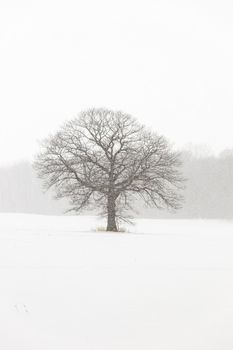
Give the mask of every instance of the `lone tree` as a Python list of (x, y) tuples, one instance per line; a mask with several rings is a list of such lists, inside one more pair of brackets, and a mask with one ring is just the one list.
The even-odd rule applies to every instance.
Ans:
[(179, 172), (180, 161), (177, 153), (172, 151), (166, 139), (148, 130), (129, 115), (121, 112), (104, 109), (91, 109), (81, 113), (78, 117), (68, 122), (54, 135), (43, 141), (41, 153), (37, 155), (34, 165), (40, 178), (42, 178), (46, 189), (53, 187), (56, 193), (56, 198), (69, 198), (72, 210), (77, 212), (86, 207), (101, 209), (101, 214), (107, 215), (107, 231), (118, 231), (118, 220), (126, 220), (131, 205), (136, 197), (141, 197), (148, 205), (160, 208), (164, 207), (178, 209), (182, 198), (179, 193), (182, 183), (182, 178)]

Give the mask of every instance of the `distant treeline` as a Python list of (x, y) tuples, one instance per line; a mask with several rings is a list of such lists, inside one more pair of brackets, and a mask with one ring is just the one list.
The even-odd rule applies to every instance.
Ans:
[[(185, 200), (182, 209), (174, 213), (144, 207), (140, 202), (137, 202), (138, 214), (140, 216), (162, 218), (216, 218), (233, 219), (233, 150), (223, 152), (218, 156), (196, 156), (191, 152), (182, 152), (183, 166), (183, 175), (187, 179), (184, 194)], [(30, 163), (22, 162), (13, 166), (0, 168), (0, 212), (17, 212), (60, 215), (64, 213), (69, 207), (65, 200), (54, 200), (51, 193), (44, 193), (42, 189), (40, 180), (38, 180), (34, 171)]]
[(21, 162), (9, 167), (4, 167), (0, 168), (0, 212), (9, 212), (32, 213), (55, 215), (61, 214), (67, 209), (67, 205), (62, 201), (53, 200), (53, 194), (48, 192), (44, 193), (40, 181), (37, 177), (35, 172), (29, 162)]
[(201, 156), (197, 157), (190, 152), (182, 152), (183, 166), (183, 174), (186, 179), (183, 208), (174, 213), (170, 213), (166, 211), (159, 211), (152, 209), (143, 210), (144, 214), (149, 217), (192, 218), (212, 218), (233, 219), (233, 150), (226, 150), (218, 156)]

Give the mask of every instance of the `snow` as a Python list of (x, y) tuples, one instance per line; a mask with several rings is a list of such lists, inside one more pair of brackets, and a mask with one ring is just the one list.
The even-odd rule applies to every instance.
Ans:
[(48, 216), (13, 214), (0, 214), (0, 349), (8, 350), (165, 350), (233, 350), (233, 221), (177, 220), (159, 220), (141, 219), (135, 220), (135, 226), (129, 227), (131, 233), (110, 233), (95, 231), (98, 226), (104, 226), (102, 222), (93, 217), (83, 216)]

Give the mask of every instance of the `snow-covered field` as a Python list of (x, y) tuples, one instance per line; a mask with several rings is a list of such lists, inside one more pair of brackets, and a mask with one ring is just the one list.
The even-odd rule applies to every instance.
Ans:
[(112, 233), (94, 232), (95, 228), (103, 224), (93, 217), (53, 217), (13, 214), (0, 214), (0, 349), (5, 350), (155, 350), (233, 350), (233, 222), (222, 221), (148, 220), (136, 220), (136, 226), (130, 227), (131, 233)]

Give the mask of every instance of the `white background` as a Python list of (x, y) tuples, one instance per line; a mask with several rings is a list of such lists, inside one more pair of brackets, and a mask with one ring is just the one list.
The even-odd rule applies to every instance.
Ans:
[(179, 148), (190, 142), (196, 144), (208, 144), (216, 154), (224, 148), (233, 148), (232, 132), (233, 88), (233, 1), (198, 0), (170, 1), (146, 0), (140, 1), (120, 0), (116, 1), (102, 0), (98, 1), (56, 0), (36, 1), (0, 0), (0, 130), (0, 165), (26, 159), (31, 159), (38, 148), (38, 141), (57, 129), (65, 120), (74, 116), (81, 110), (91, 107), (104, 107), (122, 110), (133, 115), (156, 131), (165, 135)]

